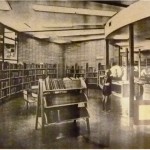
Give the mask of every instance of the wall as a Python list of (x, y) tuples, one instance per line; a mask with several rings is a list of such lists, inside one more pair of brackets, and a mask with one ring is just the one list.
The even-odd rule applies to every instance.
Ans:
[[(92, 41), (78, 42), (64, 45), (60, 45), (48, 42), (43, 40), (39, 40), (26, 36), (22, 34), (19, 34), (18, 38), (19, 42), (18, 47), (18, 62), (33, 63), (55, 63), (59, 64), (59, 77), (63, 77), (64, 71), (66, 65), (71, 66), (76, 64), (74, 63), (78, 63), (78, 65), (83, 66), (84, 70), (86, 67), (86, 63), (88, 63), (89, 67), (93, 67), (97, 70), (98, 68), (98, 63), (104, 64), (105, 66), (106, 49), (106, 45), (105, 40), (98, 40)], [(115, 48), (110, 45), (109, 47), (110, 59), (114, 58), (114, 54)]]
[[(64, 54), (65, 60), (65, 65), (71, 66), (75, 64), (76, 63), (78, 63), (78, 65), (83, 66), (84, 70), (87, 62), (89, 65), (89, 67), (93, 67), (97, 69), (98, 69), (98, 63), (104, 64), (105, 66), (106, 50), (106, 44), (105, 40), (96, 40), (94, 41), (89, 41), (77, 43), (70, 44), (66, 45), (65, 52), (65, 56)], [(114, 57), (114, 48), (111, 46), (109, 46), (110, 59)]]
[(18, 45), (18, 62), (33, 63), (38, 63), (36, 64), (43, 63), (47, 63), (52, 64), (57, 63), (59, 68), (59, 77), (62, 77), (63, 67), (63, 52), (61, 46), (57, 44), (51, 43), (48, 42), (43, 40), (38, 40), (30, 37), (24, 36), (26, 35), (19, 34), (18, 39), (19, 40)]

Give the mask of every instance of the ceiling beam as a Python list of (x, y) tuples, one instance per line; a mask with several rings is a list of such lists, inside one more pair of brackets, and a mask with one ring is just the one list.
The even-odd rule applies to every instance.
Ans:
[(95, 36), (84, 37), (72, 38), (71, 40), (72, 42), (83, 41), (95, 40), (104, 39), (106, 37), (103, 35), (93, 35)]
[(85, 37), (81, 36), (83, 37), (77, 37), (67, 38), (69, 39), (65, 38), (64, 39), (62, 38), (55, 38), (57, 39), (53, 38), (49, 38), (49, 41), (52, 42), (60, 44), (68, 43), (75, 42), (92, 41), (90, 40), (100, 40), (105, 38), (105, 36), (103, 35), (92, 35), (94, 36), (89, 36)]
[(28, 30), (20, 31), (25, 33), (36, 32), (42, 32), (55, 31), (64, 31), (77, 30), (85, 30), (83, 29), (90, 30), (101, 29), (105, 29), (102, 27), (97, 26), (99, 27), (88, 27), (84, 28), (86, 27), (79, 27), (81, 26), (77, 27), (71, 28), (73, 27), (67, 28), (68, 27), (64, 28), (51, 28), (43, 29), (43, 28), (36, 30), (34, 30), (30, 29), (32, 30)]
[(0, 10), (8, 11), (12, 9), (11, 8), (9, 4), (6, 0), (0, 0)]
[(43, 25), (44, 28), (67, 28), (71, 27), (69, 28), (74, 27), (87, 26), (99, 26), (103, 28), (104, 28), (104, 23), (87, 23), (73, 24), (68, 24), (70, 23), (63, 24), (63, 23), (58, 25), (56, 24)]
[(101, 1), (97, 0), (98, 1), (95, 0), (94, 2), (105, 4), (110, 5), (122, 7), (128, 7), (130, 5), (127, 3), (123, 3), (126, 1), (121, 2), (123, 1), (106, 1), (108, 0), (103, 1), (99, 0)]
[(62, 7), (54, 6), (38, 5), (33, 5), (33, 10), (37, 11), (46, 12), (59, 13), (72, 14), (85, 15), (100, 16), (110, 17), (116, 14), (118, 12), (112, 11), (108, 11), (100, 10), (90, 9), (76, 8)]
[(80, 36), (95, 35), (99, 35), (104, 34), (104, 29), (97, 29), (93, 30), (77, 30), (61, 31), (57, 31), (41, 32), (33, 32), (27, 33), (36, 37), (43, 38), (56, 37), (60, 37), (75, 36)]

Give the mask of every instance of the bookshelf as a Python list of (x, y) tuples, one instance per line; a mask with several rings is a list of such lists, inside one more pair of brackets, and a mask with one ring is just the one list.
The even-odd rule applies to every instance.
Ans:
[(89, 66), (88, 71), (86, 74), (86, 80), (88, 85), (98, 85), (98, 72), (93, 68), (95, 67), (90, 67)]
[(4, 63), (3, 66), (1, 61), (2, 70), (1, 71), (1, 99), (7, 98), (10, 94), (10, 87), (9, 89), (10, 85), (10, 80), (9, 75), (10, 73), (9, 68), (9, 64), (8, 63)]
[(63, 79), (53, 79), (47, 78), (43, 80), (41, 78), (39, 81), (39, 96), (37, 109), (36, 118), (36, 129), (38, 128), (39, 120), (40, 118), (41, 120), (42, 131), (46, 131), (44, 130), (47, 126), (54, 125), (52, 124), (58, 125), (64, 123), (66, 124), (70, 122), (75, 122), (82, 119), (86, 122), (87, 129), (87, 133), (90, 134), (89, 117), (89, 115), (87, 109), (87, 104), (88, 98), (84, 91), (85, 89), (82, 87), (80, 79), (76, 80), (78, 79), (73, 80), (67, 79), (61, 80)]
[(85, 68), (84, 70), (82, 66), (79, 66), (75, 64), (75, 65), (68, 67), (70, 66), (66, 66), (66, 76), (69, 77), (85, 77), (86, 73)]
[[(38, 64), (30, 64), (22, 63), (22, 64), (3, 62), (1, 60), (0, 65), (0, 101), (4, 102), (8, 97), (9, 100), (10, 96), (12, 96), (20, 93), (24, 90), (22, 89), (29, 89), (34, 85), (38, 85), (38, 81), (41, 77), (42, 78), (43, 73), (44, 73), (49, 70), (53, 70), (53, 76), (50, 75), (50, 78), (57, 77), (57, 67), (53, 68), (53, 66), (54, 66), (58, 66), (55, 64), (42, 64), (44, 65)], [(52, 67), (51, 68), (45, 67), (49, 65), (51, 65)]]
[(88, 70), (86, 74), (86, 80), (88, 85), (98, 85), (96, 86), (100, 85), (101, 81), (101, 78), (103, 78), (105, 74), (105, 66), (104, 65), (100, 65), (98, 68), (100, 69), (97, 71), (96, 70), (94, 67), (90, 67), (86, 70)]
[(58, 71), (57, 73), (58, 69), (58, 65), (56, 64), (47, 64), (47, 67), (46, 72), (47, 70), (46, 74), (51, 78), (58, 78)]

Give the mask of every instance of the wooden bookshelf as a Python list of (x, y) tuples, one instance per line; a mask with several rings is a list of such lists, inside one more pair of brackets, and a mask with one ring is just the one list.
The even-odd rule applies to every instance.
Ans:
[(84, 70), (82, 66), (78, 66), (78, 67), (75, 65), (72, 66), (67, 66), (66, 69), (66, 76), (69, 77), (84, 77), (85, 78), (86, 73), (85, 68)]
[[(52, 79), (47, 78), (43, 80), (41, 78), (39, 81), (39, 96), (37, 109), (36, 126), (36, 130), (38, 127), (39, 120), (41, 117), (42, 123), (42, 128), (44, 132), (45, 127), (49, 126), (53, 124), (59, 124), (66, 123), (66, 124), (70, 122), (83, 119), (86, 122), (88, 135), (90, 133), (89, 120), (89, 115), (87, 109), (87, 104), (88, 98), (85, 93), (84, 90), (86, 89), (82, 88), (81, 82), (79, 79), (80, 83), (76, 80), (77, 81), (73, 83), (74, 82), (72, 80)], [(58, 84), (56, 83), (61, 83), (57, 87), (56, 89), (54, 84)]]
[(98, 85), (98, 72), (96, 71), (95, 70), (93, 67), (89, 67), (88, 70), (88, 72), (86, 72), (86, 77), (87, 85)]
[(101, 83), (101, 77), (102, 79), (105, 74), (105, 67), (106, 66), (102, 65), (98, 68), (100, 69), (97, 71), (96, 70), (94, 67), (90, 67), (88, 68), (88, 72), (86, 73), (86, 77), (87, 85), (90, 85), (88, 86), (93, 85), (99, 86)]
[(47, 71), (51, 69), (52, 71), (53, 69), (53, 76), (50, 75), (51, 78), (56, 78), (57, 76), (57, 67), (53, 68), (48, 68), (49, 65), (54, 66), (56, 66), (56, 64), (32, 64), (17, 64), (13, 63), (13, 64), (6, 62), (0, 62), (0, 69), (1, 67), (0, 74), (0, 100), (3, 101), (4, 101), (11, 96), (22, 92), (24, 88), (25, 89), (29, 89), (34, 85), (38, 85), (38, 81), (46, 72)]

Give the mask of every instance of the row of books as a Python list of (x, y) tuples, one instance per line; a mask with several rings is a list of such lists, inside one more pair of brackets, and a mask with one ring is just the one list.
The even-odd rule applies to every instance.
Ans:
[(28, 76), (30, 77), (26, 76), (28, 77), (24, 77), (24, 82), (26, 82), (35, 81), (35, 77), (33, 76)]
[(23, 85), (23, 89), (27, 89), (31, 88), (31, 83), (29, 84), (25, 84)]
[(57, 70), (47, 70), (47, 73), (50, 74), (56, 74), (57, 72)]
[(4, 89), (6, 90), (1, 90), (0, 93), (1, 97), (0, 95), (0, 98), (5, 97), (9, 95), (9, 89)]
[(29, 69), (42, 68), (48, 69), (52, 69), (53, 67), (55, 70), (57, 65), (55, 64), (49, 64), (45, 63), (41, 64), (37, 64), (31, 63), (33, 64), (28, 64), (24, 63), (24, 68)]
[[(23, 71), (25, 72), (19, 70), (15, 71), (17, 70), (13, 71), (9, 72), (11, 71), (0, 71), (0, 80), (2, 79), (11, 78), (19, 77), (17, 78), (21, 77), (26, 76), (24, 77), (31, 76), (35, 76), (33, 77), (40, 76), (41, 76), (47, 72), (42, 70), (37, 70), (35, 74), (35, 71), (27, 70)], [(51, 78), (56, 78), (57, 74), (55, 73), (58, 71), (51, 70), (53, 71), (48, 71), (47, 74), (50, 75)], [(38, 78), (39, 80), (39, 77)]]
[(21, 71), (16, 71), (18, 72), (14, 71), (16, 72), (11, 72), (10, 75), (10, 77), (18, 77), (23, 76), (23, 72)]
[(66, 70), (67, 69), (79, 70), (83, 70), (83, 66), (73, 65), (71, 66), (66, 66)]
[(51, 78), (57, 78), (57, 75), (55, 74), (46, 74)]
[(78, 70), (73, 70), (67, 69), (66, 72), (68, 74), (74, 73), (78, 73), (85, 74), (85, 70), (84, 69)]
[(44, 89), (46, 90), (50, 90), (65, 89), (80, 88), (81, 88), (81, 83), (80, 79), (71, 79), (67, 78), (66, 80), (66, 77), (63, 81), (63, 79), (50, 79), (48, 76), (45, 80)]
[(15, 63), (17, 64), (13, 63), (5, 62), (0, 61), (0, 70), (13, 69), (34, 69), (39, 68), (52, 69), (56, 69), (57, 67), (57, 65), (55, 64), (50, 64), (44, 63), (38, 64), (30, 63), (32, 64), (22, 63)]
[(17, 87), (12, 87), (10, 90), (10, 94), (14, 94), (20, 91), (22, 91), (22, 86), (15, 86)]
[(5, 81), (0, 81), (0, 89), (7, 87), (9, 87), (9, 81), (7, 80)]
[(98, 74), (96, 73), (87, 73), (86, 75), (87, 79), (89, 77), (97, 77)]
[(7, 71), (2, 72), (4, 71), (0, 71), (0, 79), (10, 78), (9, 77), (9, 72)]
[(45, 70), (36, 70), (36, 74), (44, 74), (45, 72)]
[(18, 78), (20, 79), (11, 79), (10, 81), (10, 85), (16, 85), (24, 83), (22, 82), (22, 78)]
[(45, 88), (43, 89), (48, 90), (62, 89), (65, 89), (65, 86), (62, 79), (50, 79), (48, 76), (45, 80)]

